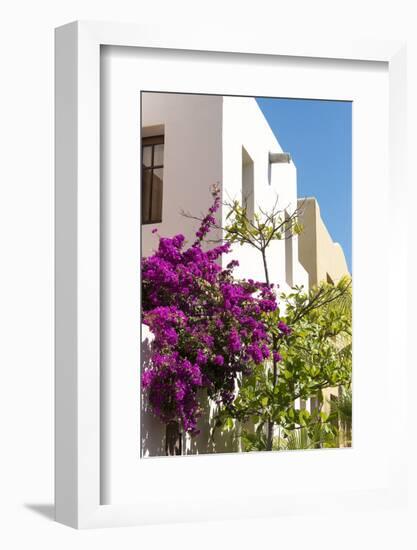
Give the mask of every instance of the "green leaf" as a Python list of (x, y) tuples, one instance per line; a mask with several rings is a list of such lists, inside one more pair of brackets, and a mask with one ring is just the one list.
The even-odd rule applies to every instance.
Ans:
[(229, 431), (233, 429), (234, 425), (233, 419), (232, 418), (228, 418), (226, 421), (225, 426)]

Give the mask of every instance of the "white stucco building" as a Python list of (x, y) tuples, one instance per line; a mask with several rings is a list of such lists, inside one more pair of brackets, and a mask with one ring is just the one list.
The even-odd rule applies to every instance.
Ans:
[[(181, 231), (189, 241), (193, 241), (198, 222), (183, 217), (180, 212), (185, 211), (197, 216), (204, 215), (212, 202), (210, 187), (219, 181), (224, 200), (246, 200), (249, 212), (260, 208), (270, 211), (278, 197), (278, 205), (290, 215), (297, 207), (297, 177), (295, 164), (270, 155), (284, 153), (254, 98), (158, 93), (142, 93), (142, 157), (143, 161), (142, 202), (142, 255), (149, 255), (159, 242), (152, 231), (156, 226), (160, 235), (171, 236)], [(270, 279), (284, 292), (295, 284), (308, 288), (308, 275), (298, 258), (298, 237), (272, 242), (267, 251)], [(262, 262), (258, 252), (250, 247), (237, 245), (223, 260), (227, 263), (233, 258), (238, 259), (240, 264), (235, 272), (237, 276), (265, 281)], [(142, 444), (144, 455), (163, 454), (164, 428), (145, 412), (142, 416)], [(204, 428), (201, 435), (193, 441), (192, 448), (188, 445), (188, 452), (210, 452), (204, 442), (207, 438)], [(231, 450), (228, 442), (224, 441), (215, 450)], [(219, 213), (224, 223), (227, 213), (224, 209)], [(150, 336), (144, 327), (143, 340)]]

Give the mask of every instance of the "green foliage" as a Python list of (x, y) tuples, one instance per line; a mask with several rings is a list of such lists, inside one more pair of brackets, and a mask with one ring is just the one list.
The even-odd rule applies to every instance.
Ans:
[(339, 442), (340, 446), (351, 446), (352, 434), (352, 394), (351, 387), (342, 389), (340, 396), (331, 402), (331, 416), (337, 421), (339, 429)]
[(277, 202), (268, 213), (259, 208), (252, 218), (249, 218), (245, 207), (237, 201), (224, 205), (230, 209), (226, 218), (228, 223), (225, 228), (226, 234), (226, 238), (230, 243), (248, 244), (262, 252), (268, 247), (271, 241), (288, 238), (293, 234), (300, 234), (303, 228), (298, 219), (298, 209), (291, 214), (286, 214), (285, 210), (278, 209)]
[(309, 428), (305, 427), (287, 431), (285, 435), (275, 438), (273, 449), (276, 450), (302, 450), (318, 448), (332, 448), (337, 447), (337, 430), (329, 423), (316, 423)]
[(338, 415), (340, 421), (347, 427), (351, 427), (352, 423), (352, 393), (351, 388), (342, 391), (342, 393), (336, 400), (332, 402), (332, 412)]
[[(292, 328), (292, 333), (284, 339), (280, 347), (280, 352), (283, 357), (282, 367), (284, 371), (284, 377), (293, 381), (292, 387), (293, 395), (305, 399), (312, 396), (318, 391), (328, 387), (343, 385), (349, 385), (351, 377), (351, 280), (346, 276), (336, 286), (325, 282), (305, 293), (298, 287), (290, 294), (281, 296), (286, 306), (285, 322)], [(280, 391), (285, 392), (284, 386)]]
[[(316, 409), (311, 414), (306, 410), (299, 412), (304, 412), (305, 414), (302, 420), (302, 424), (292, 429), (279, 428), (279, 435), (273, 438), (273, 450), (295, 450), (321, 448), (333, 448), (339, 446), (339, 431), (326, 415)], [(244, 451), (263, 451), (267, 450), (267, 437), (263, 429), (263, 424), (259, 424), (255, 430), (243, 429), (241, 436)]]
[[(351, 377), (351, 283), (349, 278), (344, 278), (336, 285), (323, 283), (308, 293), (297, 287), (288, 295), (281, 296), (286, 308), (285, 323), (293, 329), (290, 335), (280, 336), (279, 351), (283, 360), (277, 364), (277, 375), (274, 379), (271, 362), (256, 367), (251, 375), (240, 380), (238, 394), (232, 405), (222, 409), (219, 419), (233, 418), (254, 427), (242, 429), (242, 442), (245, 450), (267, 450), (267, 441), (265, 435), (265, 425), (279, 426), (282, 434), (278, 442), (274, 441), (273, 448), (300, 448), (295, 445), (322, 446), (335, 446), (336, 432), (334, 417), (342, 413), (342, 404), (347, 410), (347, 400), (340, 401), (340, 412), (332, 411), (330, 418), (322, 411), (320, 406), (311, 413), (295, 405), (296, 399), (300, 398), (304, 401), (312, 397), (320, 396), (325, 388), (350, 385)], [(274, 333), (279, 313), (275, 312), (268, 316), (268, 325)]]
[[(351, 376), (351, 280), (346, 276), (336, 284), (323, 283), (307, 292), (301, 287), (295, 286), (289, 294), (282, 294), (281, 298), (285, 315), (280, 311), (266, 312), (264, 322), (273, 341), (273, 350), (282, 357), (281, 361), (274, 359), (254, 367), (250, 376), (244, 376), (238, 380), (238, 393), (233, 403), (220, 409), (217, 419), (217, 426), (230, 430), (230, 419), (239, 422), (241, 430), (236, 432), (240, 438), (244, 450), (262, 450), (338, 446), (338, 428), (341, 423), (339, 412), (332, 411), (328, 417), (322, 410), (324, 389), (337, 386), (350, 386)], [(278, 209), (276, 202), (268, 213), (260, 210), (249, 219), (246, 209), (237, 201), (224, 205), (229, 208), (225, 230), (228, 242), (251, 246), (258, 250), (262, 258), (266, 283), (270, 284), (266, 251), (271, 241), (290, 238), (303, 230), (298, 218), (300, 208), (290, 212)], [(310, 413), (301, 406), (296, 408), (295, 404), (299, 397), (303, 402), (313, 397), (319, 399), (319, 406)], [(277, 326), (282, 319), (292, 332), (283, 334)], [(276, 427), (280, 433), (279, 438), (274, 437)]]

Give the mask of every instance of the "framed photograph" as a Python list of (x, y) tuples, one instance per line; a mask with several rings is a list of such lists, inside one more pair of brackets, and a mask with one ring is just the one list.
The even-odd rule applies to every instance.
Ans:
[(404, 418), (403, 396), (406, 386), (405, 335), (390, 338), (394, 320), (405, 317), (405, 300), (399, 299), (406, 280), (406, 247), (397, 243), (404, 189), (405, 111), (405, 44), (385, 41), (327, 43), (303, 41), (291, 44), (237, 32), (214, 37), (204, 30), (183, 38), (171, 30), (120, 24), (75, 22), (56, 29), (56, 520), (76, 528), (266, 516), (324, 510), (336, 505), (345, 510), (401, 506), (405, 496)]

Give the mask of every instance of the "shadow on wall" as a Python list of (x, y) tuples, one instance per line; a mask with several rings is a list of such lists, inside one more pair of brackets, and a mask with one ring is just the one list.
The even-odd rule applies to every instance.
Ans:
[(185, 449), (185, 454), (188, 455), (237, 452), (239, 450), (237, 442), (234, 437), (233, 432), (229, 432), (215, 427), (215, 418), (217, 411), (217, 406), (208, 397), (205, 390), (201, 390), (199, 396), (199, 400), (202, 409), (202, 413), (198, 423), (199, 434), (193, 438), (189, 437)]
[[(152, 413), (145, 393), (141, 391), (141, 424), (140, 428), (141, 450), (141, 457), (156, 456), (165, 456), (165, 425), (158, 420)], [(141, 348), (142, 356), (142, 372), (149, 364), (151, 353), (151, 342), (149, 338), (145, 338), (142, 342)]]
[[(216, 406), (208, 397), (205, 390), (200, 390), (199, 399), (202, 409), (202, 413), (198, 423), (200, 434), (192, 438), (187, 435), (183, 435), (183, 455), (191, 455), (215, 453), (235, 452), (240, 450), (238, 443), (234, 438), (232, 432), (215, 429), (212, 435), (212, 431), (215, 426), (215, 422)], [(141, 422), (140, 429), (141, 451), (141, 457), (165, 456), (165, 425), (154, 416), (151, 410), (146, 394), (141, 391)], [(141, 353), (142, 351), (142, 373), (149, 365), (151, 354), (151, 338), (147, 337), (142, 340)]]

